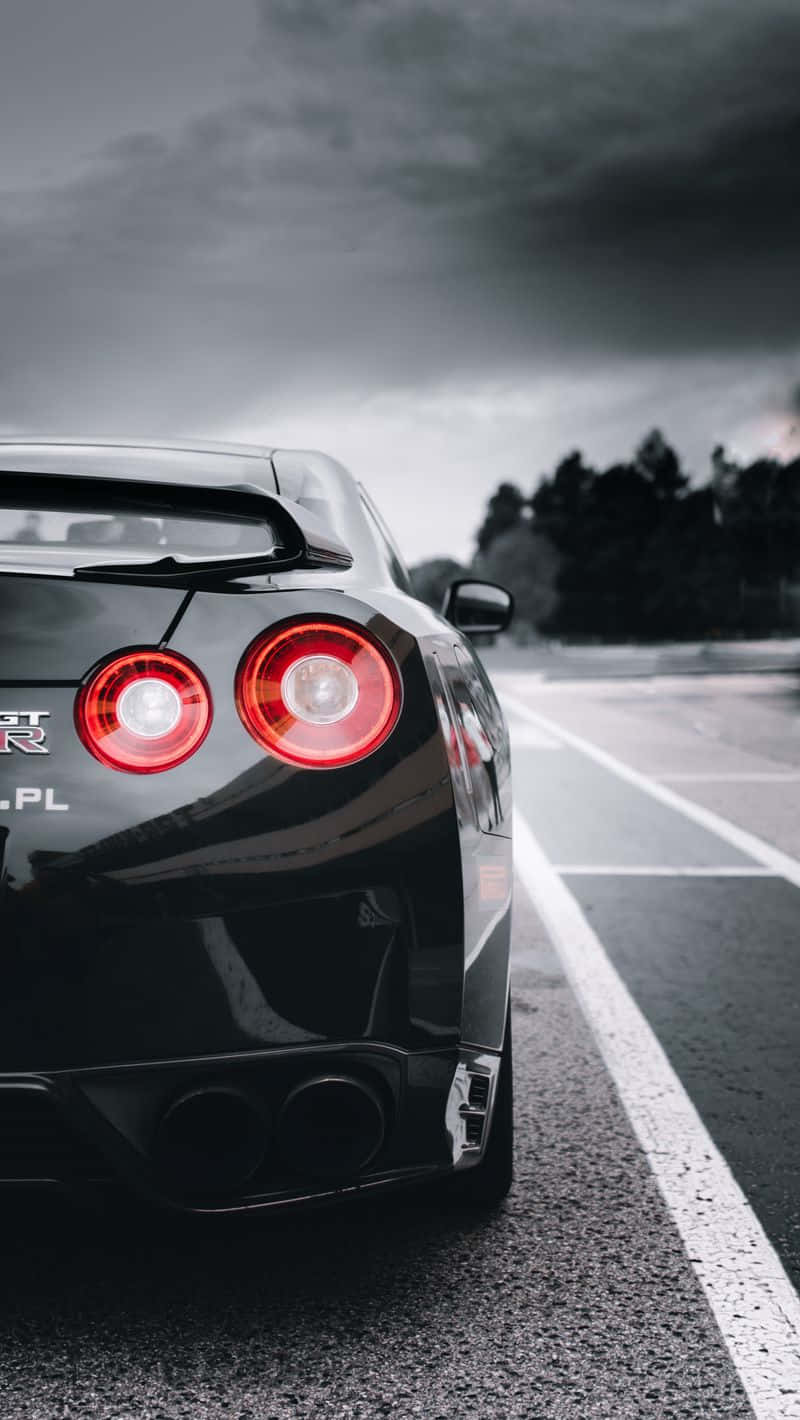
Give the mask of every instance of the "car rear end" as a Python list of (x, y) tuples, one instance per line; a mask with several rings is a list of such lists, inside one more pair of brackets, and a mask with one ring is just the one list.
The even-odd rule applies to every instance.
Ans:
[(55, 539), (42, 535), (49, 509), (6, 507), (0, 574), (3, 649), (0, 730), (3, 988), (0, 1004), (0, 1180), (47, 1182), (82, 1190), (119, 1180), (157, 1201), (195, 1210), (267, 1206), (444, 1173), (477, 1161), (497, 1075), (499, 1040), (464, 1042), (465, 948), (464, 837), (435, 689), (435, 655), (400, 598), (371, 596), (357, 577), (317, 570), (209, 579), (201, 563), (220, 556), (212, 517), (168, 569), (140, 525), (108, 548), (107, 512), (94, 492)]

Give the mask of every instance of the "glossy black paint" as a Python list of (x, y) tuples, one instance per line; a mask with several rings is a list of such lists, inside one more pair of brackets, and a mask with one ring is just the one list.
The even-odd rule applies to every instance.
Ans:
[[(353, 488), (333, 465), (330, 525), (356, 554), (352, 571), (293, 572), (203, 591), (77, 582), (61, 577), (0, 576), (0, 710), (46, 710), (48, 754), (0, 754), (0, 835), (4, 861), (0, 905), (0, 1178), (3, 1172), (3, 1101), (25, 1085), (21, 1108), (39, 1109), (41, 1095), (98, 1154), (98, 1173), (109, 1167), (146, 1192), (193, 1206), (207, 1206), (202, 1196), (176, 1199), (152, 1163), (152, 1141), (160, 1112), (186, 1083), (246, 1077), (276, 1119), (287, 1091), (314, 1069), (344, 1070), (380, 1093), (386, 1112), (386, 1142), (360, 1182), (381, 1183), (454, 1164), (444, 1117), (457, 1063), (466, 1048), (496, 1056), (502, 1045), (508, 978), (510, 867), (510, 782), (508, 742), (500, 707), (467, 639), (404, 591), (366, 517), (359, 527)], [(352, 766), (323, 770), (296, 768), (266, 755), (245, 731), (234, 706), (233, 685), (238, 660), (253, 637), (288, 618), (325, 615), (366, 627), (391, 651), (401, 675), (404, 706), (394, 731), (376, 752)], [(188, 761), (163, 773), (141, 776), (108, 770), (85, 751), (72, 724), (75, 689), (98, 660), (125, 647), (162, 644), (200, 666), (211, 688), (215, 717), (206, 741)], [(278, 1155), (269, 1152), (263, 1172), (241, 1196), (207, 1203), (224, 1207), (304, 1196), (322, 1185), (282, 1173)], [(19, 787), (40, 791), (40, 798), (13, 808)], [(325, 467), (309, 463), (324, 485)]]

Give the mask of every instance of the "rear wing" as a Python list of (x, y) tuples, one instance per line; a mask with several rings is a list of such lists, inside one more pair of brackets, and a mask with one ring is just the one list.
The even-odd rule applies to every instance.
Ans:
[[(115, 518), (184, 519), (258, 531), (263, 537), (264, 549), (199, 555), (174, 549), (130, 552), (108, 545), (102, 555), (98, 546), (73, 546), (68, 549), (68, 563), (57, 570), (78, 580), (116, 580), (187, 587), (288, 570), (322, 569), (345, 570), (352, 566), (352, 554), (317, 515), (285, 498), (252, 485), (204, 486), (90, 476), (0, 471), (0, 508), (24, 510), (26, 514), (55, 509), (71, 513), (107, 514)], [(24, 552), (10, 543), (0, 543), (0, 571), (12, 574), (54, 575), (49, 546), (26, 545)]]

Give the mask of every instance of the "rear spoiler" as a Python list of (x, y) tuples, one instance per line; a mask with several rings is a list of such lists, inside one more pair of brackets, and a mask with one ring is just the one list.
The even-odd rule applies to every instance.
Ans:
[[(0, 506), (45, 510), (54, 506), (83, 511), (101, 511), (123, 515), (181, 516), (218, 521), (248, 522), (263, 529), (267, 545), (264, 552), (196, 557), (173, 552), (149, 562), (121, 557), (98, 562), (95, 550), (76, 548), (76, 554), (86, 560), (74, 562), (72, 577), (82, 580), (117, 580), (191, 587), (203, 583), (283, 571), (312, 569), (347, 570), (353, 565), (352, 554), (314, 513), (292, 501), (249, 484), (215, 487), (76, 475), (0, 472)], [(3, 566), (0, 548), (0, 571), (20, 572), (19, 565)]]

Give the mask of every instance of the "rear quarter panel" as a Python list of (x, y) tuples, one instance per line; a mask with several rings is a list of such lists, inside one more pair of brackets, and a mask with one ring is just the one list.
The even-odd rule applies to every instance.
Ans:
[(499, 1051), (503, 1042), (509, 982), (513, 867), (512, 848), (512, 790), (510, 744), (505, 718), (489, 677), (472, 642), (427, 606), (398, 592), (380, 591), (370, 597), (413, 633), (421, 647), (434, 698), (440, 696), (456, 726), (463, 753), (449, 756), (460, 842), (463, 903), (463, 962), (462, 1043)]

